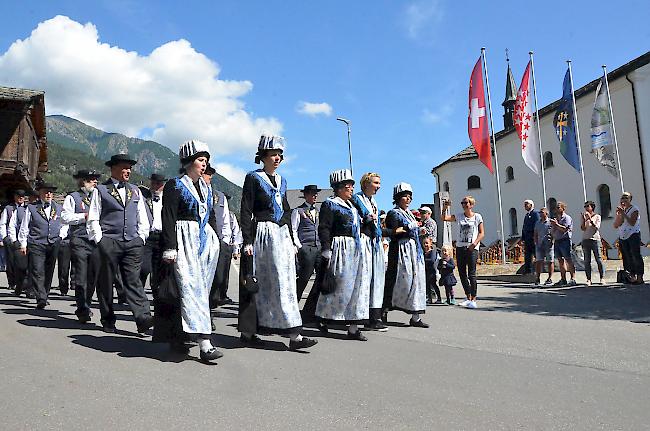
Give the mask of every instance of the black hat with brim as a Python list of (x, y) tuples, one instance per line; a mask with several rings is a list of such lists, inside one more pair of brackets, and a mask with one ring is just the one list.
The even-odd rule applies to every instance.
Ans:
[(167, 180), (167, 179), (164, 175), (156, 173), (152, 173), (149, 179), (151, 181), (162, 182), (166, 182)]
[(109, 167), (113, 166), (120, 163), (128, 163), (132, 165), (133, 165), (137, 164), (137, 161), (132, 158), (127, 154), (118, 154), (111, 156), (110, 160), (105, 162), (105, 165)]
[(81, 169), (83, 170), (78, 170), (77, 173), (72, 175), (74, 179), (97, 179), (101, 177), (101, 174), (94, 170), (93, 170)]
[(13, 191), (13, 194), (14, 196), (23, 197), (27, 195), (26, 191), (22, 189), (17, 189)]
[(53, 191), (53, 192), (57, 190), (57, 186), (55, 186), (52, 184), (43, 182), (43, 183), (38, 184), (36, 187), (36, 191), (39, 191), (44, 189), (47, 190)]
[(317, 193), (323, 190), (319, 189), (317, 185), (312, 185), (314, 184), (311, 185), (307, 185), (299, 192), (306, 193), (310, 192), (313, 193)]
[(204, 174), (212, 176), (213, 175), (217, 172), (216, 171), (210, 164), (208, 164), (204, 172)]

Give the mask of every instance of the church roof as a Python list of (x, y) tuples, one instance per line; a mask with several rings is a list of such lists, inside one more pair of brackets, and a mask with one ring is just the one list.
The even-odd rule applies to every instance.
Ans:
[[(650, 50), (642, 55), (608, 73), (608, 80), (611, 82), (632, 72), (650, 63)], [(449, 163), (459, 161), (476, 158), (479, 156), (471, 145), (445, 161), (431, 169), (433, 175), (437, 169)], [(592, 96), (602, 76), (599, 77), (574, 91), (576, 101), (580, 98), (587, 95)], [(543, 117), (548, 114), (556, 111), (563, 101), (559, 99), (544, 107), (539, 109), (539, 116)], [(515, 131), (514, 126), (495, 133), (495, 140), (497, 144), (501, 138)]]
[(512, 101), (516, 101), (517, 97), (517, 93), (518, 91), (515, 80), (510, 67), (509, 60), (508, 63), (507, 69), (506, 88), (506, 93), (504, 103), (503, 101), (502, 106), (505, 106), (507, 102)]

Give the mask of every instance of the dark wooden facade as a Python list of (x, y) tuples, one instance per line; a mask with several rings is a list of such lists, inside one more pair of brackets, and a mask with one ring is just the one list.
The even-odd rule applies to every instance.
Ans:
[(10, 191), (17, 188), (28, 189), (33, 187), (39, 176), (39, 172), (47, 171), (47, 146), (44, 92), (31, 90), (5, 87), (0, 87), (0, 200), (4, 201)]

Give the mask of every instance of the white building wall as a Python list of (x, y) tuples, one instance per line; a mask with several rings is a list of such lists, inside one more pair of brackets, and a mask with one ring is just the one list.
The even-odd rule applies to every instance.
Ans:
[[(523, 162), (517, 134), (513, 131), (497, 141), (503, 206), (503, 219), (506, 238), (520, 235), (524, 211), (522, 202), (526, 199), (534, 199), (537, 209), (544, 206), (541, 181)], [(626, 189), (633, 194), (635, 204), (641, 209), (642, 238), (645, 242), (650, 240), (646, 201), (632, 95), (632, 86), (623, 76), (610, 83), (610, 89)], [(448, 163), (437, 170), (440, 191), (445, 181), (449, 182), (455, 212), (460, 210), (458, 205), (463, 195), (471, 194), (477, 198), (477, 209), (484, 217), (486, 237), (484, 243), (489, 244), (499, 238), (498, 204), (494, 179), (477, 158)], [(547, 197), (566, 202), (569, 214), (574, 220), (575, 228), (573, 242), (578, 243), (582, 239), (578, 224), (584, 201), (580, 174), (568, 164), (559, 151), (559, 145), (553, 124), (554, 111), (544, 116), (541, 121), (542, 153), (552, 151), (554, 166), (546, 170)], [(621, 191), (618, 180), (602, 167), (591, 152), (590, 125), (595, 91), (576, 100), (587, 193), (587, 199), (595, 201), (599, 213), (598, 187), (602, 184), (609, 185), (613, 216)], [(650, 80), (647, 73), (644, 80), (639, 79), (637, 91), (637, 106), (642, 98), (645, 104), (638, 112), (639, 122), (643, 127), (642, 135), (650, 136)], [(601, 234), (612, 245), (618, 236), (613, 226), (613, 218), (603, 220)], [(467, 191), (467, 177), (471, 175), (480, 175), (482, 189)], [(517, 232), (513, 236), (509, 214), (511, 207), (517, 211)], [(506, 169), (510, 165), (514, 171), (514, 180), (506, 182)], [(646, 166), (650, 171), (650, 148), (646, 153)], [(556, 92), (561, 93), (560, 81)]]

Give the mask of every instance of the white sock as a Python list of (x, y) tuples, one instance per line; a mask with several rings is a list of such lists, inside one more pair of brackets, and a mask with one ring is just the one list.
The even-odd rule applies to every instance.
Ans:
[(213, 347), (213, 345), (211, 343), (210, 339), (200, 339), (199, 344), (200, 350), (204, 352), (206, 352), (210, 351)]
[(348, 332), (352, 334), (356, 334), (359, 330), (357, 325), (355, 324), (351, 324), (348, 329)]
[(412, 316), (412, 320), (415, 322), (419, 321), (420, 319), (419, 313), (413, 313)]
[(290, 336), (290, 340), (293, 341), (299, 342), (302, 341), (302, 335), (300, 334), (291, 334)]

